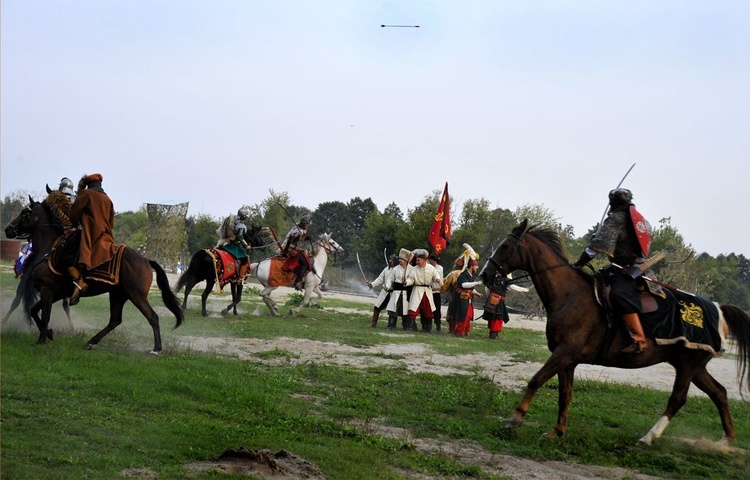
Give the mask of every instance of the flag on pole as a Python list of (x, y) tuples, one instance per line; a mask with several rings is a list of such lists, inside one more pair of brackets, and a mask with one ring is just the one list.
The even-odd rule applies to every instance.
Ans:
[(440, 255), (450, 243), (451, 232), (450, 221), (450, 204), (448, 192), (448, 183), (446, 182), (443, 194), (441, 198), (440, 203), (428, 236), (428, 242), (436, 255)]

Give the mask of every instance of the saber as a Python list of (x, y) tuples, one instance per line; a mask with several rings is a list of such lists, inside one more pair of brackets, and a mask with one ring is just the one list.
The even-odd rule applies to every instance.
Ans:
[(383, 253), (384, 255), (384, 259), (387, 266), (389, 266), (388, 265), (387, 248), (388, 247), (385, 247)]
[(358, 253), (357, 251), (356, 256), (359, 268), (360, 271), (365, 282), (369, 285), (370, 283), (367, 279), (363, 271)]
[(420, 26), (418, 25), (389, 25), (381, 24), (381, 28), (420, 28)]
[[(609, 202), (606, 207), (597, 229), (592, 238), (596, 236), (599, 232), (602, 226), (602, 224), (609, 210)], [(622, 178), (615, 189), (615, 190), (619, 188), (623, 183), (624, 181), (636, 164), (635, 163), (631, 165), (631, 166), (627, 171), (625, 175)]]

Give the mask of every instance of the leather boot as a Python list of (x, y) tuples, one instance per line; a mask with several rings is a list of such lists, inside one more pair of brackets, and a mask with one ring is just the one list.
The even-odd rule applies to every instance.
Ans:
[(80, 269), (74, 266), (70, 266), (72, 267), (68, 267), (68, 272), (72, 279), (75, 287), (72, 295), (69, 301), (69, 305), (73, 306), (78, 304), (80, 297), (81, 293), (86, 290), (88, 286), (82, 277), (82, 274)]
[(393, 331), (391, 330), (395, 330), (397, 322), (397, 318), (398, 317), (389, 315), (388, 320), (388, 324), (387, 329)]
[(245, 278), (249, 265), (246, 263), (240, 265), (239, 274), (239, 279), (241, 283)]
[(376, 327), (379, 317), (380, 312), (376, 310), (374, 310), (372, 316), (370, 327), (375, 328), (377, 328)]
[(639, 317), (637, 313), (623, 315), (623, 319), (625, 323), (628, 333), (633, 340), (633, 344), (623, 349), (621, 353), (634, 354), (641, 353), (648, 349), (649, 345), (648, 341), (644, 333)]

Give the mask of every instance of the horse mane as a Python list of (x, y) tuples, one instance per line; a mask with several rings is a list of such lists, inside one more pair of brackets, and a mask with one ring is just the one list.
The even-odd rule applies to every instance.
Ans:
[[(548, 226), (537, 225), (530, 227), (526, 232), (549, 247), (559, 258), (569, 264), (569, 258), (561, 238), (557, 230)], [(575, 269), (588, 283), (593, 283), (593, 275), (580, 269)]]

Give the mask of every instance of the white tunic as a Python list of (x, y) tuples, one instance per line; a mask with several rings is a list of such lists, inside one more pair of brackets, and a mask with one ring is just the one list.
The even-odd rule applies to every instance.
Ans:
[(414, 286), (410, 296), (408, 309), (412, 311), (417, 311), (424, 295), (427, 297), (431, 310), (435, 311), (435, 305), (433, 300), (432, 289), (434, 285), (438, 285), (442, 283), (442, 279), (439, 275), (437, 269), (428, 263), (423, 267), (414, 267), (408, 274), (406, 282), (406, 286)]
[(392, 272), (393, 268), (386, 266), (376, 279), (371, 282), (371, 287), (373, 290), (379, 288), (377, 287), (382, 287), (377, 298), (374, 303), (374, 306), (379, 309), (383, 309), (383, 303), (388, 295), (388, 291), (386, 289), (386, 282), (388, 277)]
[[(393, 290), (394, 283), (403, 283), (406, 277), (413, 268), (411, 265), (407, 265), (406, 272), (403, 266), (399, 264), (393, 268), (392, 272), (386, 280), (386, 290), (391, 292), (390, 299), (387, 307), (387, 311), (403, 315), (408, 314), (408, 298), (406, 290)], [(403, 297), (401, 313), (397, 311), (398, 300)]]

